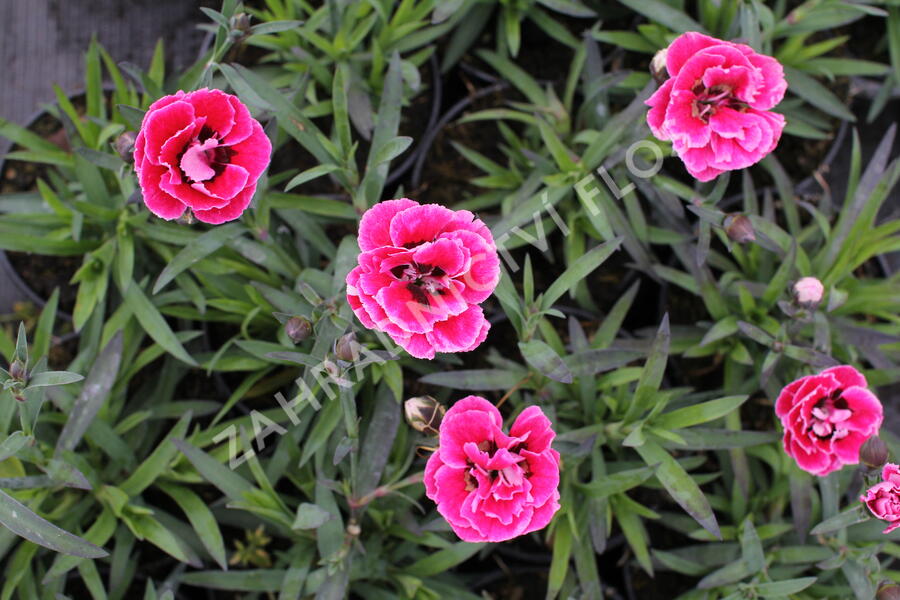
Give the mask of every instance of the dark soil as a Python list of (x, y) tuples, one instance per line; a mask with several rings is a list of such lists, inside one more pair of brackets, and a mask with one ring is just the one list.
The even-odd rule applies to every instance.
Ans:
[[(453, 142), (480, 153), (502, 165), (506, 163), (506, 158), (497, 146), (501, 136), (494, 125), (486, 121), (463, 123), (457, 121), (448, 125), (438, 133), (427, 155), (419, 185), (410, 193), (426, 203), (436, 203), (451, 207), (468, 198), (482, 193), (484, 189), (469, 183), (472, 179), (484, 175), (482, 171), (462, 156), (453, 146)], [(463, 114), (469, 114), (487, 109), (505, 107), (507, 96), (499, 92), (475, 100)], [(452, 99), (454, 89), (474, 89), (473, 82), (460, 73), (459, 80), (451, 82), (449, 95)]]
[(59, 304), (60, 310), (71, 314), (74, 308), (77, 294), (77, 285), (71, 284), (70, 280), (83, 261), (80, 256), (49, 256), (36, 254), (16, 252), (7, 252), (7, 257), (17, 273), (37, 295), (44, 299), (48, 298), (57, 287), (60, 291)]

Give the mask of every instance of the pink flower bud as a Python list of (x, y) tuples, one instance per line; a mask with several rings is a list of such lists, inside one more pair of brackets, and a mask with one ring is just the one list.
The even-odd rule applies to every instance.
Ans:
[(824, 287), (820, 280), (814, 277), (805, 277), (794, 283), (793, 291), (797, 302), (802, 305), (813, 306), (817, 305), (822, 299), (824, 292)]

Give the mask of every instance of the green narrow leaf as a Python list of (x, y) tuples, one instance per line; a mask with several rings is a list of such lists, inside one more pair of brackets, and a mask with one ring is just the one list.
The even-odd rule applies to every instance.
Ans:
[(253, 486), (245, 479), (201, 450), (196, 448), (184, 440), (178, 439), (171, 439), (175, 445), (188, 459), (202, 476), (232, 500), (239, 501), (243, 500), (244, 492), (251, 490)]
[(560, 519), (554, 531), (553, 550), (551, 563), (548, 580), (548, 587), (546, 598), (549, 600), (557, 597), (563, 585), (568, 570), (572, 552), (572, 533), (567, 519)]
[(51, 344), (54, 326), (56, 318), (59, 296), (59, 288), (54, 288), (53, 292), (43, 308), (34, 333), (34, 337), (32, 345), (32, 354), (38, 359), (48, 354)]
[(301, 503), (298, 507), (292, 529), (297, 530), (305, 530), (316, 529), (332, 518), (331, 514), (327, 511), (314, 504), (308, 503)]
[(673, 7), (659, 0), (618, 0), (623, 4), (653, 21), (680, 33), (691, 31), (706, 33), (706, 29), (684, 12)]
[(760, 583), (754, 584), (754, 591), (760, 596), (767, 599), (782, 599), (800, 592), (814, 584), (818, 579), (815, 577), (804, 577), (766, 583)]
[(420, 578), (429, 577), (442, 573), (465, 561), (485, 547), (487, 543), (480, 543), (458, 542), (449, 547), (433, 553), (404, 568), (404, 572), (409, 575)]
[(12, 456), (27, 445), (33, 442), (33, 438), (25, 435), (22, 431), (16, 431), (11, 434), (2, 442), (0, 442), (0, 463)]
[(655, 468), (651, 466), (643, 467), (622, 471), (609, 475), (603, 475), (595, 477), (594, 481), (584, 484), (575, 484), (579, 489), (583, 490), (585, 494), (593, 498), (604, 498), (616, 494), (622, 493), (640, 485), (654, 474)]
[(365, 496), (371, 492), (377, 487), (388, 460), (396, 436), (401, 419), (401, 407), (388, 387), (384, 385), (379, 388), (376, 394), (375, 409), (369, 421), (368, 428), (361, 448), (358, 471), (358, 483), (356, 487), (356, 492), (360, 497)]
[(123, 338), (122, 333), (118, 332), (99, 354), (86, 379), (81, 392), (69, 412), (69, 417), (58, 439), (55, 452), (57, 456), (62, 452), (75, 449), (102, 406), (106, 401), (115, 382), (122, 356), (123, 348)]
[(676, 502), (705, 529), (718, 539), (722, 538), (716, 518), (708, 501), (697, 484), (678, 462), (667, 452), (654, 442), (647, 440), (644, 444), (635, 448), (645, 462), (649, 465), (658, 465), (656, 476)]
[(563, 383), (572, 383), (573, 379), (573, 375), (566, 364), (552, 348), (543, 341), (534, 339), (526, 342), (519, 342), (518, 346), (525, 360), (540, 373), (554, 380)]
[(26, 389), (39, 387), (56, 386), (64, 385), (80, 381), (85, 378), (81, 374), (64, 371), (50, 371), (48, 372), (42, 372), (37, 374), (28, 381), (28, 385)]
[(348, 69), (347, 63), (341, 62), (336, 67), (333, 78), (332, 91), (333, 120), (340, 149), (343, 156), (347, 157), (352, 144), (349, 116), (347, 91), (348, 87), (347, 75)]
[(784, 66), (784, 72), (789, 86), (789, 90), (805, 100), (810, 104), (831, 115), (850, 122), (855, 122), (856, 118), (843, 102), (831, 91), (812, 77), (805, 73), (789, 66)]
[(151, 293), (156, 294), (179, 274), (220, 248), (226, 243), (241, 235), (245, 231), (245, 227), (240, 223), (230, 223), (225, 225), (221, 225), (202, 234), (189, 243), (171, 259), (158, 277)]
[(649, 538), (642, 521), (627, 502), (627, 496), (621, 495), (614, 495), (609, 498), (615, 517), (621, 528), (626, 540), (633, 551), (638, 562), (645, 571), (652, 577), (654, 572), (648, 548)]
[(757, 572), (762, 570), (765, 566), (765, 555), (757, 531), (749, 517), (743, 523), (740, 540), (742, 552), (742, 557), (751, 572)]
[(124, 294), (126, 302), (146, 333), (157, 343), (173, 356), (192, 366), (197, 366), (197, 362), (188, 354), (168, 324), (157, 309), (147, 297), (138, 285), (130, 285)]
[(413, 143), (413, 138), (406, 136), (397, 136), (385, 143), (379, 150), (372, 162), (373, 165), (378, 165), (389, 162), (404, 152)]
[(186, 433), (192, 417), (192, 412), (189, 410), (183, 415), (150, 455), (141, 464), (119, 487), (124, 492), (129, 496), (133, 497), (138, 495), (157, 480), (157, 478), (165, 472), (178, 453), (177, 447), (172, 443), (172, 439), (182, 439)]
[(522, 372), (518, 373), (502, 369), (484, 369), (482, 370), (440, 371), (422, 376), (419, 381), (426, 384), (448, 387), (463, 390), (507, 390), (517, 384), (526, 373)]
[(541, 302), (543, 309), (548, 309), (567, 291), (571, 291), (591, 273), (601, 265), (614, 252), (618, 249), (622, 242), (622, 238), (618, 237), (593, 248), (573, 262), (554, 282), (543, 295)]
[(667, 362), (671, 335), (670, 331), (668, 314), (665, 314), (658, 330), (637, 386), (633, 400), (626, 413), (626, 422), (633, 421), (651, 406), (662, 381)]
[(60, 553), (80, 557), (93, 559), (109, 556), (105, 550), (54, 525), (36, 514), (15, 499), (0, 490), (0, 523), (14, 533), (34, 543)]
[(836, 532), (858, 523), (869, 520), (870, 516), (863, 508), (863, 504), (858, 504), (821, 522), (810, 531), (810, 535), (822, 535)]
[(204, 546), (222, 570), (227, 570), (228, 566), (225, 547), (222, 535), (215, 517), (206, 504), (197, 494), (185, 487), (163, 482), (156, 485), (177, 503), (188, 519)]
[(735, 410), (750, 397), (746, 395), (726, 397), (682, 408), (660, 415), (652, 420), (652, 425), (661, 429), (671, 430), (685, 428), (704, 423), (723, 417)]

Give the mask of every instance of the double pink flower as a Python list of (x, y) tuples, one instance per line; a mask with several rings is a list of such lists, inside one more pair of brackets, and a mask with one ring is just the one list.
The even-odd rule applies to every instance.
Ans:
[(870, 488), (865, 495), (861, 496), (860, 500), (865, 503), (875, 517), (889, 522), (889, 526), (882, 532), (886, 534), (900, 527), (900, 467), (895, 464), (889, 463), (883, 466), (882, 475), (882, 481)]
[(688, 32), (678, 37), (666, 50), (666, 68), (670, 76), (646, 103), (651, 107), (646, 118), (653, 134), (660, 140), (671, 140), (675, 151), (683, 161), (689, 173), (701, 181), (708, 181), (725, 171), (745, 168), (760, 160), (776, 148), (785, 124), (783, 115), (769, 111), (782, 100), (787, 87), (781, 64), (773, 58), (758, 53), (748, 46), (720, 40), (695, 32)]
[(783, 389), (776, 402), (775, 410), (784, 428), (783, 444), (785, 452), (796, 460), (801, 468), (815, 475), (824, 476), (839, 469), (846, 464), (858, 464), (860, 447), (871, 437), (877, 434), (883, 420), (883, 408), (877, 397), (868, 390), (865, 377), (853, 367), (844, 365), (828, 369), (817, 375), (806, 376), (793, 382)]
[(472, 350), (484, 341), (490, 327), (479, 305), (492, 294), (499, 279), (499, 258), (489, 229), (468, 210), (453, 211), (435, 204), (421, 205), (414, 201), (404, 198), (379, 203), (367, 211), (361, 219), (358, 240), (361, 251), (357, 265), (346, 277), (348, 300), (355, 314), (366, 327), (384, 332), (416, 358), (433, 358), (436, 352), (460, 352)]
[(498, 542), (544, 528), (559, 508), (559, 453), (550, 447), (555, 435), (550, 422), (538, 406), (530, 406), (519, 415), (507, 435), (502, 432), (502, 417), (496, 407), (482, 397), (470, 396), (456, 402), (447, 412), (440, 426), (439, 446), (427, 462), (424, 479), (427, 496), (436, 502), (438, 510), (462, 540), (472, 542)]
[(189, 207), (200, 221), (215, 224), (237, 219), (249, 205), (256, 188), (257, 180), (269, 164), (272, 145), (259, 123), (252, 118), (247, 108), (237, 97), (218, 90), (202, 89), (188, 93), (181, 91), (158, 100), (151, 105), (144, 116), (140, 131), (135, 141), (134, 162), (145, 204), (151, 212), (167, 220), (178, 219)]

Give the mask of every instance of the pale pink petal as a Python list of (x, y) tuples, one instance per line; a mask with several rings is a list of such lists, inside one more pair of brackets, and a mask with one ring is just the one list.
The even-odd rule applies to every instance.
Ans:
[(427, 336), (433, 344), (437, 352), (459, 352), (471, 349), (481, 333), (485, 320), (481, 307), (472, 304), (465, 312), (442, 321), (435, 322), (433, 330)]
[(180, 168), (188, 178), (193, 181), (204, 181), (210, 179), (215, 176), (215, 170), (211, 165), (207, 150), (211, 150), (218, 145), (217, 141), (212, 137), (204, 142), (188, 146), (183, 152), (180, 162)]

